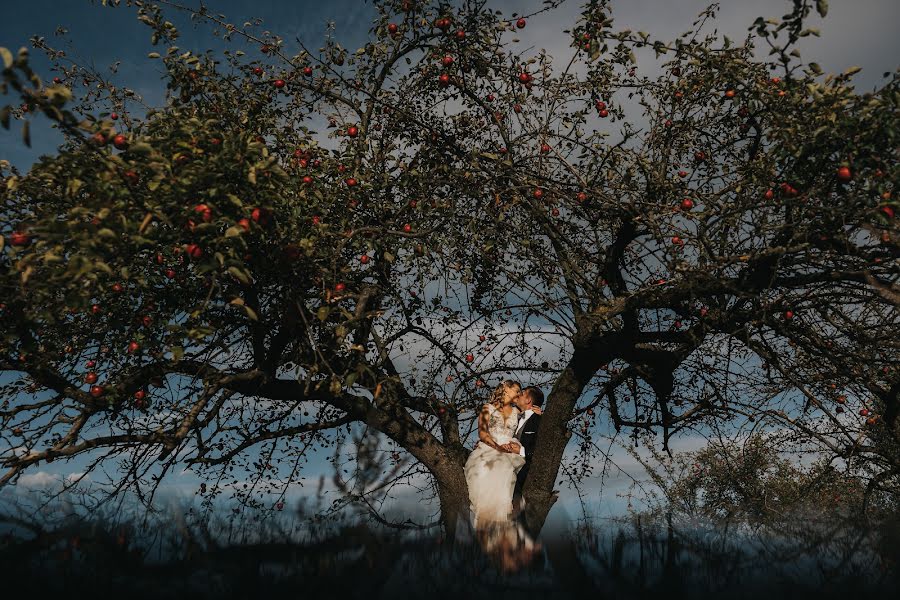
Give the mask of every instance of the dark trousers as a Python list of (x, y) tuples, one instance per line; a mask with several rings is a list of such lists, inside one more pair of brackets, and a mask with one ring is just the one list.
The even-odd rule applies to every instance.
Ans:
[(523, 486), (529, 471), (530, 461), (526, 460), (524, 465), (517, 475), (516, 483), (514, 489), (513, 497), (513, 501), (517, 504), (518, 500), (521, 496)]

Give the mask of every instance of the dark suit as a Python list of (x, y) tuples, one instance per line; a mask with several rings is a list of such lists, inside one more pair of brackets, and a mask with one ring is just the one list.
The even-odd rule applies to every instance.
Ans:
[(524, 483), (527, 476), (536, 440), (536, 433), (542, 416), (537, 414), (532, 414), (526, 421), (517, 438), (524, 449), (525, 457), (525, 464), (517, 475), (517, 479), (514, 491), (514, 498), (518, 498), (521, 494)]

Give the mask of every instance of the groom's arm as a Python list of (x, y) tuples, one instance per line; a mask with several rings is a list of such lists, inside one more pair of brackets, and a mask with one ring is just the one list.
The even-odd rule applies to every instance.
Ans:
[(539, 415), (533, 415), (526, 424), (520, 436), (522, 446), (524, 450), (524, 455), (526, 458), (530, 458), (534, 450), (536, 439), (536, 434), (539, 424), (541, 416)]

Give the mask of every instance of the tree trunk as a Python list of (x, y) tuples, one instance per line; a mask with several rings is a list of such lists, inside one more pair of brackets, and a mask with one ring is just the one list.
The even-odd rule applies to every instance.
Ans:
[(462, 465), (450, 464), (445, 468), (433, 472), (436, 480), (440, 505), (442, 526), (444, 531), (445, 539), (451, 542), (455, 541), (458, 525), (460, 521), (466, 522), (469, 516), (469, 495)]
[(526, 528), (531, 536), (536, 536), (543, 527), (549, 512), (557, 498), (553, 490), (567, 442), (571, 436), (567, 424), (576, 403), (593, 373), (592, 365), (598, 357), (592, 357), (590, 352), (581, 352), (575, 351), (567, 367), (560, 375), (548, 397), (536, 436), (534, 452), (532, 456), (527, 479), (522, 492), (526, 500), (524, 512)]

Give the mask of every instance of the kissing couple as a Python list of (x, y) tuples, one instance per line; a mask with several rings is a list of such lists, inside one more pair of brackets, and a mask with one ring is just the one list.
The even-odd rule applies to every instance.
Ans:
[(489, 402), (483, 406), (478, 419), (479, 440), (467, 460), (464, 470), (469, 492), (470, 505), (476, 529), (511, 523), (514, 497), (523, 506), (524, 498), (519, 501), (534, 447), (537, 429), (540, 421), (544, 396), (538, 387), (523, 387), (517, 382), (508, 380), (503, 382), (492, 392)]

